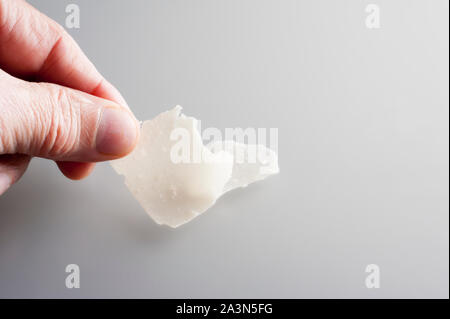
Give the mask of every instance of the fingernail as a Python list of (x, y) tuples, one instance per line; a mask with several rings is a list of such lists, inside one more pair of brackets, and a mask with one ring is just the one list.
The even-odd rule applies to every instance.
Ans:
[(103, 109), (99, 126), (97, 131), (96, 142), (96, 148), (98, 152), (109, 155), (121, 156), (130, 152), (136, 143), (137, 135), (137, 121), (133, 118), (131, 114), (126, 111), (119, 108), (107, 107)]
[(0, 171), (0, 195), (2, 195), (11, 185), (11, 177), (5, 173), (1, 173)]

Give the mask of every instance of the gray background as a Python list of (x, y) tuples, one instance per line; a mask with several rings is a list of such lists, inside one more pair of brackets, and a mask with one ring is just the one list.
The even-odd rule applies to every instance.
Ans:
[[(202, 119), (202, 127), (278, 127), (281, 174), (245, 190), (229, 193), (205, 214), (177, 230), (157, 226), (143, 211), (108, 164), (100, 164), (90, 178), (80, 182), (67, 181), (50, 161), (35, 159), (21, 181), (0, 198), (0, 297), (180, 297), (357, 298), (430, 297), (449, 298), (448, 130), (448, 0), (436, 1), (323, 1), (200, 0), (184, 1), (80, 1), (34, 1), (30, 2), (63, 25), (67, 3), (78, 3), (81, 10), (81, 30), (69, 30), (101, 72), (122, 91), (138, 119), (145, 120), (177, 104), (184, 106), (186, 114)], [(381, 29), (371, 31), (365, 27), (365, 5), (371, 2), (381, 5)], [(81, 267), (81, 289), (65, 289), (65, 265), (76, 262)], [(365, 288), (365, 266), (374, 262), (381, 267), (381, 289)]]

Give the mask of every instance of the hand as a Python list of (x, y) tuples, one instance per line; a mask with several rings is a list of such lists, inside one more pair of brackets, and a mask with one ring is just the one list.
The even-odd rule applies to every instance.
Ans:
[(36, 156), (54, 160), (64, 175), (72, 179), (80, 179), (88, 176), (94, 166), (93, 162), (115, 159), (131, 152), (137, 142), (139, 132), (138, 123), (120, 93), (100, 75), (75, 42), (61, 26), (38, 11), (22, 0), (0, 0), (0, 195), (21, 177), (27, 167), (31, 157)]

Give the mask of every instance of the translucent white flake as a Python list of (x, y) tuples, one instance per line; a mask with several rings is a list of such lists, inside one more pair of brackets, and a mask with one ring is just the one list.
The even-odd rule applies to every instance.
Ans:
[[(141, 129), (141, 136), (137, 146), (131, 154), (124, 158), (110, 162), (117, 173), (125, 176), (125, 183), (133, 195), (150, 216), (159, 224), (163, 224), (173, 227), (177, 227), (191, 220), (211, 207), (222, 194), (237, 187), (244, 187), (253, 182), (264, 179), (268, 176), (279, 172), (277, 155), (271, 150), (261, 145), (246, 145), (231, 141), (217, 142), (205, 147), (197, 127), (197, 120), (191, 117), (187, 117), (181, 114), (181, 107), (177, 106), (172, 110), (162, 113), (152, 120), (143, 122)], [(177, 128), (189, 133), (189, 151), (192, 159), (194, 153), (199, 150), (205, 160), (184, 162), (174, 162), (173, 155), (174, 146), (179, 142), (174, 138), (173, 133)], [(255, 149), (261, 156), (249, 160)], [(237, 152), (241, 156), (235, 156)]]

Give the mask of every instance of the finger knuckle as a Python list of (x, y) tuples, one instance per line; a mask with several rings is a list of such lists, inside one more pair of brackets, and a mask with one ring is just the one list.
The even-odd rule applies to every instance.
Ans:
[(80, 140), (80, 113), (79, 108), (73, 105), (73, 101), (68, 90), (62, 87), (48, 85), (47, 89), (49, 100), (45, 111), (41, 111), (39, 116), (41, 123), (42, 131), (40, 139), (42, 141), (39, 152), (45, 156), (54, 158), (61, 157), (67, 154), (77, 146)]
[(3, 108), (1, 98), (0, 99), (0, 154), (8, 154), (13, 147), (13, 140), (7, 126), (6, 121), (6, 110)]
[(16, 138), (18, 131), (15, 124), (17, 122), (13, 106), (16, 102), (10, 93), (14, 91), (11, 87), (7, 81), (2, 80), (0, 83), (0, 92), (3, 92), (0, 95), (0, 154), (9, 154), (14, 152), (17, 147)]

